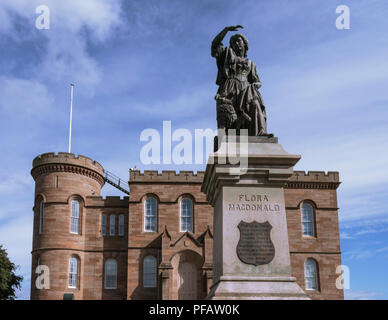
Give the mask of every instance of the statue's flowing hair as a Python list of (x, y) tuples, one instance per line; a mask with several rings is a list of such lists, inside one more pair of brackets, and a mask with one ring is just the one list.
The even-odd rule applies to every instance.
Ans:
[(242, 34), (234, 34), (234, 35), (230, 37), (230, 41), (229, 42), (231, 47), (233, 48), (235, 40), (237, 40), (237, 38), (241, 38), (243, 40), (245, 48), (245, 57), (247, 56), (247, 52), (249, 47), (248, 44), (248, 39)]

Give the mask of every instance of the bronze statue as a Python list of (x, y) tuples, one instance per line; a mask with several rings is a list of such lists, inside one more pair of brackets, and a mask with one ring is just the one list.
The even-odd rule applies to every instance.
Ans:
[(236, 31), (243, 26), (238, 25), (224, 28), (214, 39), (212, 43), (211, 52), (212, 57), (216, 58), (218, 73), (216, 83), (219, 87), (216, 97), (217, 113), (217, 125), (218, 129), (236, 129), (238, 135), (241, 129), (248, 129), (248, 136), (274, 136), (267, 134), (266, 115), (264, 103), (259, 90), (261, 83), (257, 73), (257, 69), (255, 63), (247, 58), (248, 45), (248, 41), (244, 35), (240, 34), (233, 35), (230, 39), (230, 47), (225, 47), (222, 42), (228, 31)]

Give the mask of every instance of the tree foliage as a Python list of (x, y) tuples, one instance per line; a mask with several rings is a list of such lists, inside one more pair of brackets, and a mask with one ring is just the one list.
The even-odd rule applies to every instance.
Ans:
[(0, 300), (13, 300), (16, 298), (15, 294), (15, 290), (20, 288), (23, 277), (15, 274), (17, 266), (9, 260), (8, 255), (5, 249), (0, 244)]

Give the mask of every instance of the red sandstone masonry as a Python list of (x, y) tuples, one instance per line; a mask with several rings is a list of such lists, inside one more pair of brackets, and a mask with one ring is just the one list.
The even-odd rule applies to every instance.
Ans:
[[(336, 189), (340, 185), (338, 172), (330, 172), (326, 174), (323, 172), (310, 172), (296, 171), (288, 184), (289, 188), (285, 187), (285, 198), (288, 230), (291, 259), (292, 274), (296, 277), (298, 284), (305, 289), (304, 264), (309, 257), (314, 259), (318, 262), (319, 284), (319, 290), (315, 291), (306, 291), (312, 299), (344, 299), (343, 290), (336, 289), (336, 280), (339, 275), (336, 274), (336, 267), (341, 264), (341, 256), (338, 223), (338, 209)], [(316, 237), (303, 237), (301, 225), (301, 204), (305, 201), (309, 203), (314, 207), (316, 226)]]
[[(126, 299), (127, 258), (128, 202), (130, 198), (108, 197), (104, 199), (98, 195), (104, 182), (103, 177), (104, 171), (101, 165), (87, 157), (81, 156), (76, 157), (72, 154), (61, 153), (57, 155), (50, 153), (36, 157), (33, 163), (32, 174), (36, 182), (34, 213), (34, 233), (33, 237), (31, 299), (62, 299), (64, 293), (73, 292), (76, 299)], [(114, 290), (105, 290), (103, 284), (104, 277), (103, 273), (105, 260), (112, 257), (118, 261), (118, 288)], [(35, 285), (35, 270), (38, 257), (40, 257), (43, 264), (48, 265), (50, 269), (50, 290), (36, 290)], [(81, 210), (80, 234), (70, 234), (70, 201), (73, 197), (81, 201)], [(73, 255), (77, 256), (80, 263), (79, 284), (76, 290), (67, 287), (69, 258)], [(108, 217), (107, 231), (109, 228), (109, 214), (116, 214), (116, 236), (101, 237), (101, 216), (104, 212)], [(42, 198), (45, 204), (44, 224), (43, 233), (39, 235), (39, 203)], [(124, 214), (125, 236), (118, 236), (118, 218), (119, 214)]]
[(140, 182), (144, 183), (149, 182), (162, 182), (185, 183), (197, 183), (202, 184), (204, 176), (204, 171), (198, 171), (196, 174), (192, 171), (181, 171), (177, 174), (176, 171), (165, 171), (159, 172), (155, 170), (145, 170), (143, 174), (138, 170), (130, 170), (130, 183), (132, 184)]
[[(198, 299), (204, 299), (211, 283), (213, 246), (213, 209), (206, 201), (206, 197), (200, 190), (204, 172), (176, 171), (130, 171), (130, 197), (100, 197), (100, 191), (103, 184), (104, 170), (100, 164), (87, 157), (64, 153), (47, 153), (34, 158), (32, 173), (36, 183), (34, 211), (34, 229), (32, 259), (32, 299), (62, 299), (65, 292), (73, 292), (76, 299), (177, 299), (177, 267), (180, 261), (192, 261), (198, 269)], [(343, 291), (335, 288), (335, 267), (341, 263), (336, 189), (339, 184), (338, 172), (310, 172), (296, 171), (285, 188), (285, 198), (292, 267), (292, 271), (300, 286), (304, 289), (304, 263), (307, 258), (315, 258), (319, 265), (320, 291), (308, 293), (314, 299), (343, 299)], [(307, 200), (314, 205), (316, 217), (317, 238), (302, 238), (300, 205)], [(158, 198), (158, 231), (154, 233), (143, 232), (144, 202), (148, 195)], [(194, 205), (194, 232), (186, 234), (179, 231), (180, 200), (184, 196), (191, 197)], [(143, 288), (142, 261), (148, 254), (154, 255), (158, 262), (158, 288)], [(34, 272), (39, 256), (42, 263), (51, 267), (51, 290), (36, 290), (34, 284), (36, 276)], [(112, 257), (118, 261), (118, 288), (114, 290), (104, 290), (104, 262)], [(70, 234), (70, 200), (76, 196), (81, 202), (81, 231), (79, 235)], [(77, 289), (67, 289), (68, 262), (71, 255), (76, 255), (80, 260), (79, 285)], [(39, 202), (42, 198), (45, 203), (44, 233), (39, 236)], [(116, 236), (109, 236), (109, 217), (113, 213), (116, 217)], [(120, 214), (124, 214), (125, 236), (118, 236), (118, 218)], [(107, 214), (107, 236), (101, 236), (101, 214)]]

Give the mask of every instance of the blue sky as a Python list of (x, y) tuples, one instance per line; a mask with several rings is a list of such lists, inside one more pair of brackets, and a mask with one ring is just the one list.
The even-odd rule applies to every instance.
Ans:
[[(342, 259), (350, 269), (350, 290), (346, 290), (346, 297), (353, 299), (388, 299), (388, 293), (388, 187), (388, 129), (388, 39), (386, 35), (388, 28), (388, 5), (387, 1), (281, 0), (268, 1), (176, 0), (107, 1), (1, 0), (0, 5), (0, 171), (0, 243), (4, 244), (25, 279), (19, 298), (29, 298), (30, 256), (32, 241), (32, 210), (34, 194), (34, 183), (30, 173), (33, 157), (44, 152), (67, 151), (70, 82), (75, 82), (72, 152), (89, 156), (98, 161), (107, 169), (124, 178), (128, 178), (128, 169), (136, 165), (138, 169), (204, 170), (204, 165), (142, 165), (139, 158), (140, 150), (144, 144), (139, 141), (141, 130), (148, 128), (162, 129), (162, 120), (171, 120), (173, 129), (215, 128), (216, 65), (210, 54), (210, 41), (224, 26), (241, 24), (250, 44), (248, 55), (256, 63), (263, 86), (261, 90), (267, 109), (269, 131), (279, 137), (279, 142), (290, 152), (303, 155), (295, 170), (339, 171), (342, 183), (338, 190)], [(35, 8), (42, 3), (50, 8), (50, 30), (35, 29)], [(336, 7), (342, 3), (350, 7), (350, 30), (336, 30)], [(103, 190), (103, 195), (121, 195), (107, 185)]]

